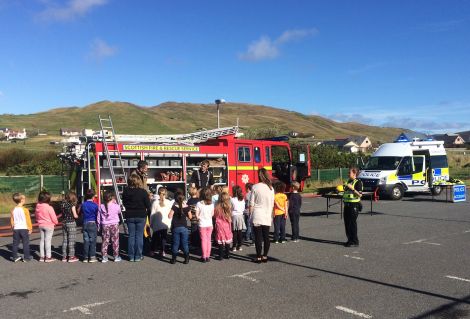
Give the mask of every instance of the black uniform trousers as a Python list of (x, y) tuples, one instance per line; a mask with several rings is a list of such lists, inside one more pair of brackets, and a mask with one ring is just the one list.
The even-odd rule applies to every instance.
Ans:
[(359, 203), (344, 203), (344, 221), (346, 234), (348, 241), (348, 243), (353, 244), (359, 244), (359, 242), (357, 234), (357, 219), (359, 211)]

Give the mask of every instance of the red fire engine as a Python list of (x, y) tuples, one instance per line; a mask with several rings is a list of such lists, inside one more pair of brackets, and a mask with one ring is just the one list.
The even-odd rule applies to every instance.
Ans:
[(292, 181), (298, 181), (303, 189), (304, 180), (310, 176), (310, 154), (308, 146), (291, 146), (285, 141), (276, 139), (248, 140), (239, 138), (238, 127), (231, 127), (178, 135), (115, 135), (110, 117), (108, 127), (101, 122), (109, 120), (100, 118), (102, 129), (99, 134), (87, 139), (84, 144), (75, 146), (76, 149), (68, 154), (81, 154), (80, 159), (76, 160), (78, 171), (74, 178), (78, 193), (83, 195), (87, 188), (95, 188), (97, 194), (109, 187), (124, 186), (131, 170), (135, 169), (139, 160), (145, 160), (149, 164), (147, 183), (151, 191), (162, 185), (170, 191), (182, 190), (187, 191), (192, 175), (199, 168), (202, 161), (207, 159), (210, 163), (210, 168), (216, 185), (228, 185), (230, 190), (235, 184), (245, 189), (245, 183), (258, 183), (257, 171), (261, 168), (267, 169), (273, 179), (285, 182), (289, 191)]

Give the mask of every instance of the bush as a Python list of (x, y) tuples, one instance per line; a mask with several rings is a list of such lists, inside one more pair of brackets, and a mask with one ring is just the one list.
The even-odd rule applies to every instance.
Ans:
[(35, 152), (14, 148), (6, 150), (0, 152), (0, 171), (5, 172), (7, 176), (18, 175), (60, 175), (62, 171), (62, 165), (54, 152)]
[(364, 162), (367, 162), (367, 157), (362, 153), (348, 153), (340, 152), (337, 148), (333, 146), (323, 145), (318, 145), (320, 146), (311, 147), (311, 158), (312, 168), (317, 169), (340, 168), (346, 168), (354, 165), (361, 166), (361, 158)]

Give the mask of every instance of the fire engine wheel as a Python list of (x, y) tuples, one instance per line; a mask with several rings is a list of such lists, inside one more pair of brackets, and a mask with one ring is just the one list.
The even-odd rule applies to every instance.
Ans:
[(442, 191), (442, 188), (439, 186), (434, 186), (431, 190), (433, 195), (435, 196), (439, 195)]
[(397, 184), (392, 188), (391, 193), (390, 195), (393, 200), (398, 200), (402, 199), (403, 195), (404, 195), (404, 191), (402, 186)]

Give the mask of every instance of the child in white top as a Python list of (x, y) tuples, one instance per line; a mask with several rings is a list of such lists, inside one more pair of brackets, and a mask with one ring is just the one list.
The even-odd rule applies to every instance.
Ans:
[(245, 200), (245, 208), (244, 215), (246, 227), (245, 238), (246, 241), (252, 241), (251, 245), (254, 245), (252, 227), (252, 215), (249, 208), (250, 203), (251, 193), (253, 187), (253, 183), (247, 183), (245, 186), (245, 193), (246, 191)]
[(22, 257), (18, 257), (18, 249), (20, 241), (22, 242), (24, 255), (23, 261), (26, 262), (32, 260), (30, 253), (29, 236), (32, 232), (32, 225), (29, 210), (23, 207), (25, 203), (26, 199), (24, 195), (20, 193), (14, 193), (12, 198), (16, 205), (11, 212), (11, 225), (13, 232), (13, 238), (12, 255), (11, 260), (15, 262), (20, 261)]
[(243, 231), (246, 227), (243, 215), (245, 210), (245, 202), (241, 187), (237, 185), (232, 188), (233, 196), (231, 199), (232, 213), (232, 219), (233, 241), (233, 245), (232, 249), (240, 251), (242, 250), (243, 236)]
[(165, 246), (166, 246), (168, 230), (171, 226), (171, 220), (169, 217), (169, 213), (171, 210), (172, 202), (166, 198), (167, 194), (167, 189), (164, 187), (160, 187), (158, 190), (158, 194), (159, 198), (153, 201), (150, 218), (150, 225), (153, 232), (151, 244), (151, 250), (150, 255), (153, 256), (157, 250), (157, 248), (160, 248), (159, 252), (162, 257), (165, 256)]
[(205, 188), (201, 190), (201, 200), (196, 206), (196, 214), (199, 224), (199, 228), (201, 240), (201, 247), (202, 251), (201, 262), (208, 262), (211, 254), (211, 237), (213, 228), (212, 219), (214, 215), (214, 205), (212, 202), (212, 193), (210, 188)]

